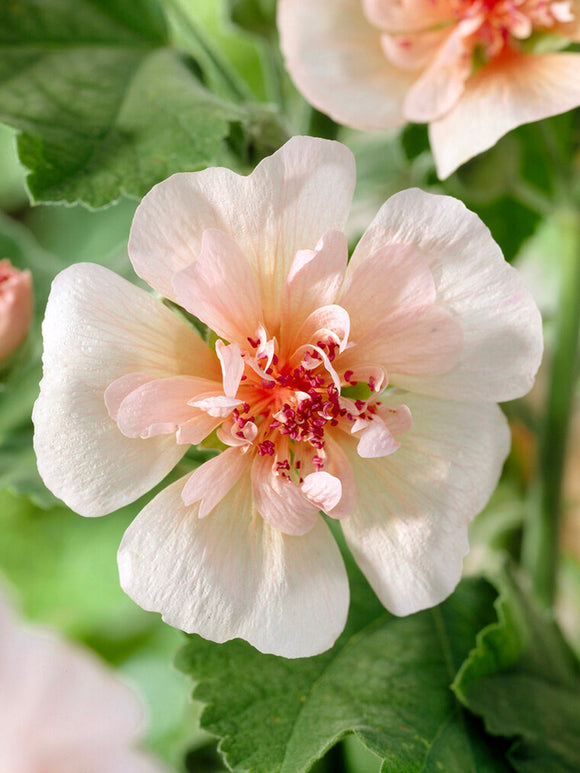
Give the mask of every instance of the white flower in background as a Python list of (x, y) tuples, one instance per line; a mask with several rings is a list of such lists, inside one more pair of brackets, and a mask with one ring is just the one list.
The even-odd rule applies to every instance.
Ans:
[(116, 677), (114, 673), (91, 653), (66, 641), (54, 632), (47, 629), (24, 625), (17, 621), (4, 598), (0, 595), (0, 771), (10, 773), (164, 773), (164, 767), (136, 748), (143, 727), (143, 708), (134, 693)]
[(392, 197), (379, 212), (355, 250), (348, 267), (344, 230), (355, 182), (353, 154), (338, 143), (297, 136), (245, 178), (221, 168), (175, 175), (154, 188), (137, 208), (128, 249), (135, 271), (161, 294), (205, 322), (218, 336), (213, 347), (154, 297), (99, 266), (81, 263), (56, 277), (44, 321), (44, 375), (34, 415), (39, 470), (48, 487), (81, 515), (100, 516), (136, 499), (160, 481), (190, 447), (216, 431), (223, 452), (157, 495), (128, 528), (118, 554), (122, 588), (144, 608), (161, 612), (168, 623), (219, 642), (242, 636), (260, 650), (295, 657), (311, 655), (329, 648), (344, 627), (349, 601), (348, 581), (341, 555), (320, 510), (340, 521), (350, 550), (384, 605), (401, 616), (438, 603), (452, 591), (460, 578), (469, 521), (485, 504), (497, 482), (510, 443), (506, 422), (495, 402), (514, 398), (530, 389), (541, 355), (541, 321), (536, 305), (480, 220), (456, 200), (409, 190)]
[(493, 146), (502, 136), (517, 126), (570, 110), (580, 105), (580, 53), (555, 50), (563, 45), (580, 41), (580, 0), (278, 0), (278, 27), (287, 68), (298, 88), (311, 103), (341, 123), (365, 130), (400, 126), (409, 121), (429, 124), (430, 141), (439, 177), (444, 179), (467, 160)]

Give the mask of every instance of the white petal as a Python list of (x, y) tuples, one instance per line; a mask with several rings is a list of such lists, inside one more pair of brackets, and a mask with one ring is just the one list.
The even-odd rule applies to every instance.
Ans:
[(166, 297), (174, 298), (173, 275), (190, 265), (200, 254), (202, 232), (208, 229), (217, 229), (232, 237), (256, 271), (266, 325), (272, 334), (278, 323), (282, 288), (298, 249), (313, 249), (326, 231), (343, 229), (349, 210), (356, 177), (354, 159), (350, 151), (340, 143), (309, 137), (294, 137), (270, 157), (264, 159), (248, 177), (239, 176), (227, 169), (213, 168), (193, 173), (176, 174), (153, 188), (142, 201), (135, 214), (129, 244), (129, 253), (136, 272)]
[(467, 400), (505, 401), (523, 395), (531, 388), (542, 354), (541, 317), (533, 299), (516, 270), (507, 264), (485, 225), (459, 201), (449, 197), (427, 194), (415, 188), (393, 195), (382, 207), (356, 249), (348, 270), (356, 271), (381, 247), (390, 244), (414, 244), (428, 262), (436, 285), (438, 303), (450, 312), (463, 330), (463, 348), (456, 366), (447, 374), (390, 377), (393, 384), (422, 393)]
[(40, 395), (34, 407), (35, 447), (40, 473), (49, 489), (76, 511), (88, 516), (102, 515), (132, 501), (155, 485), (171, 470), (186, 449), (168, 436), (146, 440), (125, 438), (109, 415), (104, 398), (105, 389), (119, 377), (132, 373), (146, 373), (159, 378), (187, 372), (220, 380), (219, 363), (207, 346), (192, 330), (151, 296), (101, 266), (78, 263), (64, 271), (54, 281), (43, 326), (44, 344), (44, 371)]
[(306, 497), (299, 486), (282, 475), (275, 472), (273, 468), (276, 464), (275, 458), (268, 455), (255, 457), (252, 467), (252, 487), (255, 506), (260, 515), (272, 526), (289, 535), (303, 535), (310, 531), (319, 519), (318, 511), (319, 505), (315, 504)]
[(125, 591), (145, 609), (162, 612), (165, 622), (220, 643), (240, 636), (261, 651), (292, 658), (311, 656), (331, 647), (345, 625), (349, 596), (348, 581), (340, 553), (323, 519), (319, 517), (310, 533), (300, 537), (287, 536), (264, 522), (253, 507), (249, 476), (245, 475), (217, 506), (209, 518), (198, 519), (196, 506), (186, 508), (182, 499), (183, 479), (164, 490), (140, 514), (126, 532), (118, 554), (121, 583)]
[(462, 559), (468, 549), (467, 526), (470, 519), (483, 508), (496, 485), (509, 447), (509, 432), (505, 418), (497, 406), (483, 403), (478, 405), (405, 394), (398, 398), (386, 399), (394, 406), (403, 401), (410, 408), (413, 418), (412, 427), (399, 437), (402, 446), (390, 456), (379, 459), (360, 459), (353, 443), (344, 446), (355, 473), (358, 496), (357, 509), (342, 525), (348, 544), (356, 560), (384, 605), (396, 615), (406, 615), (438, 603), (451, 593), (461, 576)]
[(429, 125), (429, 135), (439, 177), (444, 180), (459, 166), (469, 159), (493, 146), (505, 134), (518, 126), (567, 111), (580, 105), (580, 53), (555, 53), (501, 57), (489, 63), (467, 82), (465, 91), (456, 106), (446, 115)]
[(382, 51), (380, 31), (369, 23), (362, 12), (360, 0), (281, 0), (278, 4), (278, 28), (287, 69), (298, 88), (312, 104), (341, 123), (364, 129), (379, 129), (403, 124), (402, 105), (406, 93), (416, 76), (392, 65)]

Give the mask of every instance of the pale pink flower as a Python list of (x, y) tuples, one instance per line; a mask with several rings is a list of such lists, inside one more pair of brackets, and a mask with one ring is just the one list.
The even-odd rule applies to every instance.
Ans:
[(12, 773), (142, 773), (163, 773), (164, 767), (135, 747), (141, 733), (143, 722), (143, 709), (135, 694), (92, 654), (64, 640), (54, 632), (36, 627), (22, 625), (14, 617), (5, 600), (0, 596), (0, 770)]
[(342, 557), (319, 510), (340, 521), (351, 551), (385, 606), (400, 616), (434, 604), (448, 595), (459, 580), (470, 518), (484, 506), (498, 479), (510, 443), (506, 422), (495, 401), (511, 399), (529, 390), (541, 355), (541, 322), (535, 304), (479, 219), (456, 200), (411, 190), (393, 196), (378, 213), (348, 264), (344, 228), (355, 183), (353, 154), (339, 143), (297, 136), (245, 178), (223, 168), (175, 175), (154, 188), (138, 206), (128, 247), (135, 271), (154, 289), (206, 323), (217, 335), (209, 346), (185, 322), (149, 294), (96, 265), (74, 265), (55, 279), (44, 323), (44, 376), (34, 414), (39, 469), (48, 487), (84, 516), (102, 515), (140, 496), (163, 478), (189, 447), (216, 431), (224, 451), (157, 495), (128, 528), (119, 551), (120, 583), (143, 608), (160, 611), (168, 623), (218, 642), (241, 636), (261, 650), (296, 658), (329, 648), (344, 626), (350, 593)]
[(21, 271), (13, 266), (8, 259), (2, 259), (0, 263), (0, 362), (12, 354), (25, 338), (32, 320), (33, 306), (32, 277), (29, 271)]
[(580, 105), (580, 53), (567, 52), (538, 52), (534, 45), (541, 36), (554, 46), (573, 41), (580, 42), (580, 0), (278, 0), (278, 26), (287, 67), (295, 83), (311, 103), (340, 122), (361, 129), (376, 129), (399, 126), (408, 121), (428, 123), (430, 140), (439, 178), (445, 178), (464, 162), (494, 145), (500, 137), (519, 125), (564, 112)]

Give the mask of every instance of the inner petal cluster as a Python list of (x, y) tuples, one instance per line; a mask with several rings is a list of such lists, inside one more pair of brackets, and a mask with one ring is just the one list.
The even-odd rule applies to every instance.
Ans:
[[(571, 0), (437, 0), (429, 5), (429, 13), (423, 24), (416, 8), (401, 8), (396, 18), (381, 17), (382, 43), (385, 54), (395, 65), (404, 69), (415, 69), (427, 67), (437, 61), (438, 67), (456, 66), (469, 64), (470, 68), (479, 66), (486, 61), (499, 55), (507, 48), (517, 48), (520, 42), (528, 39), (535, 33), (557, 32), (558, 25), (574, 21), (574, 13)], [(370, 19), (376, 22), (380, 19)]]

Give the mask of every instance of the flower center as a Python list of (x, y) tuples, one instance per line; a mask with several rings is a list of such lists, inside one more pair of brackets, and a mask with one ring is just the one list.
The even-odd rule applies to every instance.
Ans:
[[(341, 396), (341, 385), (357, 384), (352, 379), (353, 371), (346, 371), (341, 378), (333, 367), (340, 345), (330, 337), (312, 344), (303, 346), (285, 362), (280, 362), (271, 341), (265, 346), (263, 341), (248, 339), (251, 348), (242, 353), (245, 365), (237, 396), (241, 403), (224, 422), (218, 433), (221, 440), (229, 445), (240, 445), (255, 448), (260, 456), (273, 456), (277, 473), (301, 482), (306, 472), (323, 470), (327, 461), (326, 434), (329, 428), (338, 428), (351, 432), (357, 421), (362, 428), (371, 421), (380, 403), (372, 398), (355, 400)], [(369, 376), (370, 392), (376, 386), (374, 377)]]
[(487, 59), (496, 56), (509, 44), (515, 40), (526, 40), (535, 32), (548, 32), (558, 23), (572, 21), (574, 17), (570, 0), (452, 0), (452, 9), (458, 21), (466, 26), (467, 37), (475, 50), (479, 50)]

